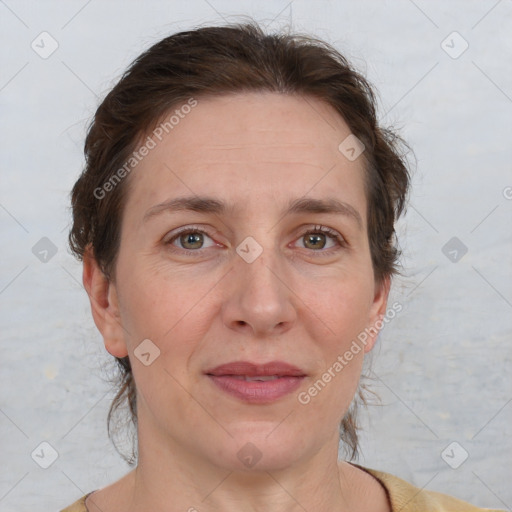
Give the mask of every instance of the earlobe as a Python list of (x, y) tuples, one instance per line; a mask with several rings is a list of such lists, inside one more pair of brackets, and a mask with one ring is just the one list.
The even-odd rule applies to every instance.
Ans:
[(389, 276), (384, 278), (380, 282), (376, 282), (374, 295), (369, 317), (369, 324), (366, 330), (368, 335), (367, 342), (365, 346), (365, 352), (371, 351), (375, 344), (379, 333), (384, 324), (383, 320), (386, 314), (387, 303), (390, 289), (391, 280)]
[(88, 246), (83, 258), (83, 284), (88, 294), (91, 306), (91, 310), (95, 324), (103, 337), (106, 350), (112, 355), (116, 357), (125, 357), (128, 353), (123, 334), (116, 287), (104, 274), (100, 268), (93, 254), (92, 249)]

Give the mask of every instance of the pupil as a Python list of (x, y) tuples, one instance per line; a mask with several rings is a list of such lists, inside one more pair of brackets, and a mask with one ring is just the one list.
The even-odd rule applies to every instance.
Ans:
[(318, 234), (307, 235), (307, 241), (306, 245), (310, 244), (311, 247), (318, 248), (318, 247), (323, 248), (325, 244), (324, 235)]
[(182, 236), (181, 239), (183, 246), (187, 248), (199, 248), (202, 244), (202, 234), (200, 233), (196, 233), (192, 234), (187, 234)]

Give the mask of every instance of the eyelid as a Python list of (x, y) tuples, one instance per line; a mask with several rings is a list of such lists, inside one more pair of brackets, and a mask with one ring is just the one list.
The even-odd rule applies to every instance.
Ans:
[[(333, 229), (326, 226), (317, 224), (312, 227), (308, 228), (304, 231), (301, 231), (301, 235), (297, 239), (297, 240), (309, 234), (323, 233), (324, 234), (333, 240), (338, 244), (339, 248), (344, 248), (348, 247), (348, 243), (344, 236), (337, 231)], [(321, 255), (322, 253), (326, 254), (332, 252), (333, 247), (328, 249), (323, 249), (315, 251), (313, 250), (307, 251)]]
[(192, 253), (193, 252), (198, 253), (209, 248), (204, 248), (192, 250), (189, 250), (173, 246), (173, 242), (177, 239), (184, 233), (192, 232), (193, 233), (201, 233), (205, 235), (211, 239), (214, 243), (219, 244), (213, 238), (214, 235), (206, 229), (199, 226), (192, 225), (187, 225), (177, 229), (168, 234), (163, 240), (164, 244), (172, 247), (179, 251)]
[[(211, 248), (211, 247), (196, 249), (186, 249), (174, 246), (173, 242), (177, 239), (184, 233), (192, 232), (193, 233), (201, 233), (209, 238), (218, 246), (220, 243), (213, 239), (214, 234), (209, 232), (209, 230), (197, 225), (187, 225), (172, 231), (169, 235), (164, 238), (164, 244), (172, 247), (177, 251), (190, 254), (195, 253), (200, 253)], [(316, 224), (318, 225), (301, 226), (298, 236), (294, 240), (294, 244), (301, 238), (309, 234), (323, 233), (324, 234), (336, 242), (340, 248), (344, 248), (348, 246), (346, 239), (337, 231), (326, 226)], [(326, 249), (314, 250), (303, 249), (308, 251), (308, 253), (315, 253), (319, 255), (327, 253), (331, 253), (334, 248), (330, 248)]]

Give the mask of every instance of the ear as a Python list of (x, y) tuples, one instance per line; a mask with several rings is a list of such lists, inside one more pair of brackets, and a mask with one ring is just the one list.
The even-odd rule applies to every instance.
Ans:
[(375, 283), (374, 295), (369, 314), (369, 323), (366, 330), (368, 337), (367, 337), (364, 349), (365, 353), (371, 351), (375, 344), (380, 330), (383, 327), (384, 323), (383, 319), (385, 318), (388, 298), (390, 289), (390, 277), (388, 276)]
[(88, 245), (83, 258), (83, 284), (88, 294), (91, 306), (91, 309), (95, 324), (103, 337), (106, 350), (112, 355), (120, 358), (128, 355), (122, 327), (116, 287), (104, 274), (100, 268), (93, 254), (92, 249)]

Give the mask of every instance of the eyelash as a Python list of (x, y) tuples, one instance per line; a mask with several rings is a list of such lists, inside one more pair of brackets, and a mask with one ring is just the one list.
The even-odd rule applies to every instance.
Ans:
[[(301, 234), (300, 239), (310, 234), (316, 234), (321, 233), (325, 234), (330, 238), (338, 243), (340, 247), (345, 248), (347, 245), (346, 241), (339, 233), (332, 229), (325, 226), (320, 225), (316, 225), (315, 227), (306, 231)], [(321, 254), (330, 252), (333, 248), (323, 250), (315, 251), (310, 251), (313, 253), (317, 253)]]
[[(200, 254), (209, 248), (192, 250), (179, 248), (173, 246), (173, 242), (183, 234), (188, 233), (200, 233), (212, 238), (212, 236), (205, 230), (199, 227), (187, 226), (172, 235), (173, 236), (166, 241), (165, 244), (171, 247), (173, 251), (181, 252), (191, 256), (195, 254)], [(299, 238), (302, 238), (310, 234), (316, 234), (321, 233), (325, 234), (330, 238), (338, 243), (341, 248), (346, 248), (348, 244), (344, 238), (339, 233), (332, 229), (321, 225), (317, 225), (302, 233)], [(334, 248), (330, 248), (328, 249), (323, 249), (316, 251), (312, 250), (307, 252), (315, 253), (317, 256), (321, 256), (325, 254), (330, 254)]]
[(179, 252), (183, 254), (193, 256), (196, 254), (201, 254), (205, 249), (190, 250), (177, 247), (173, 247), (173, 242), (177, 239), (183, 234), (190, 233), (200, 233), (212, 238), (211, 234), (205, 230), (199, 227), (188, 226), (179, 230), (170, 238), (164, 242), (166, 246), (169, 246), (173, 252)]

